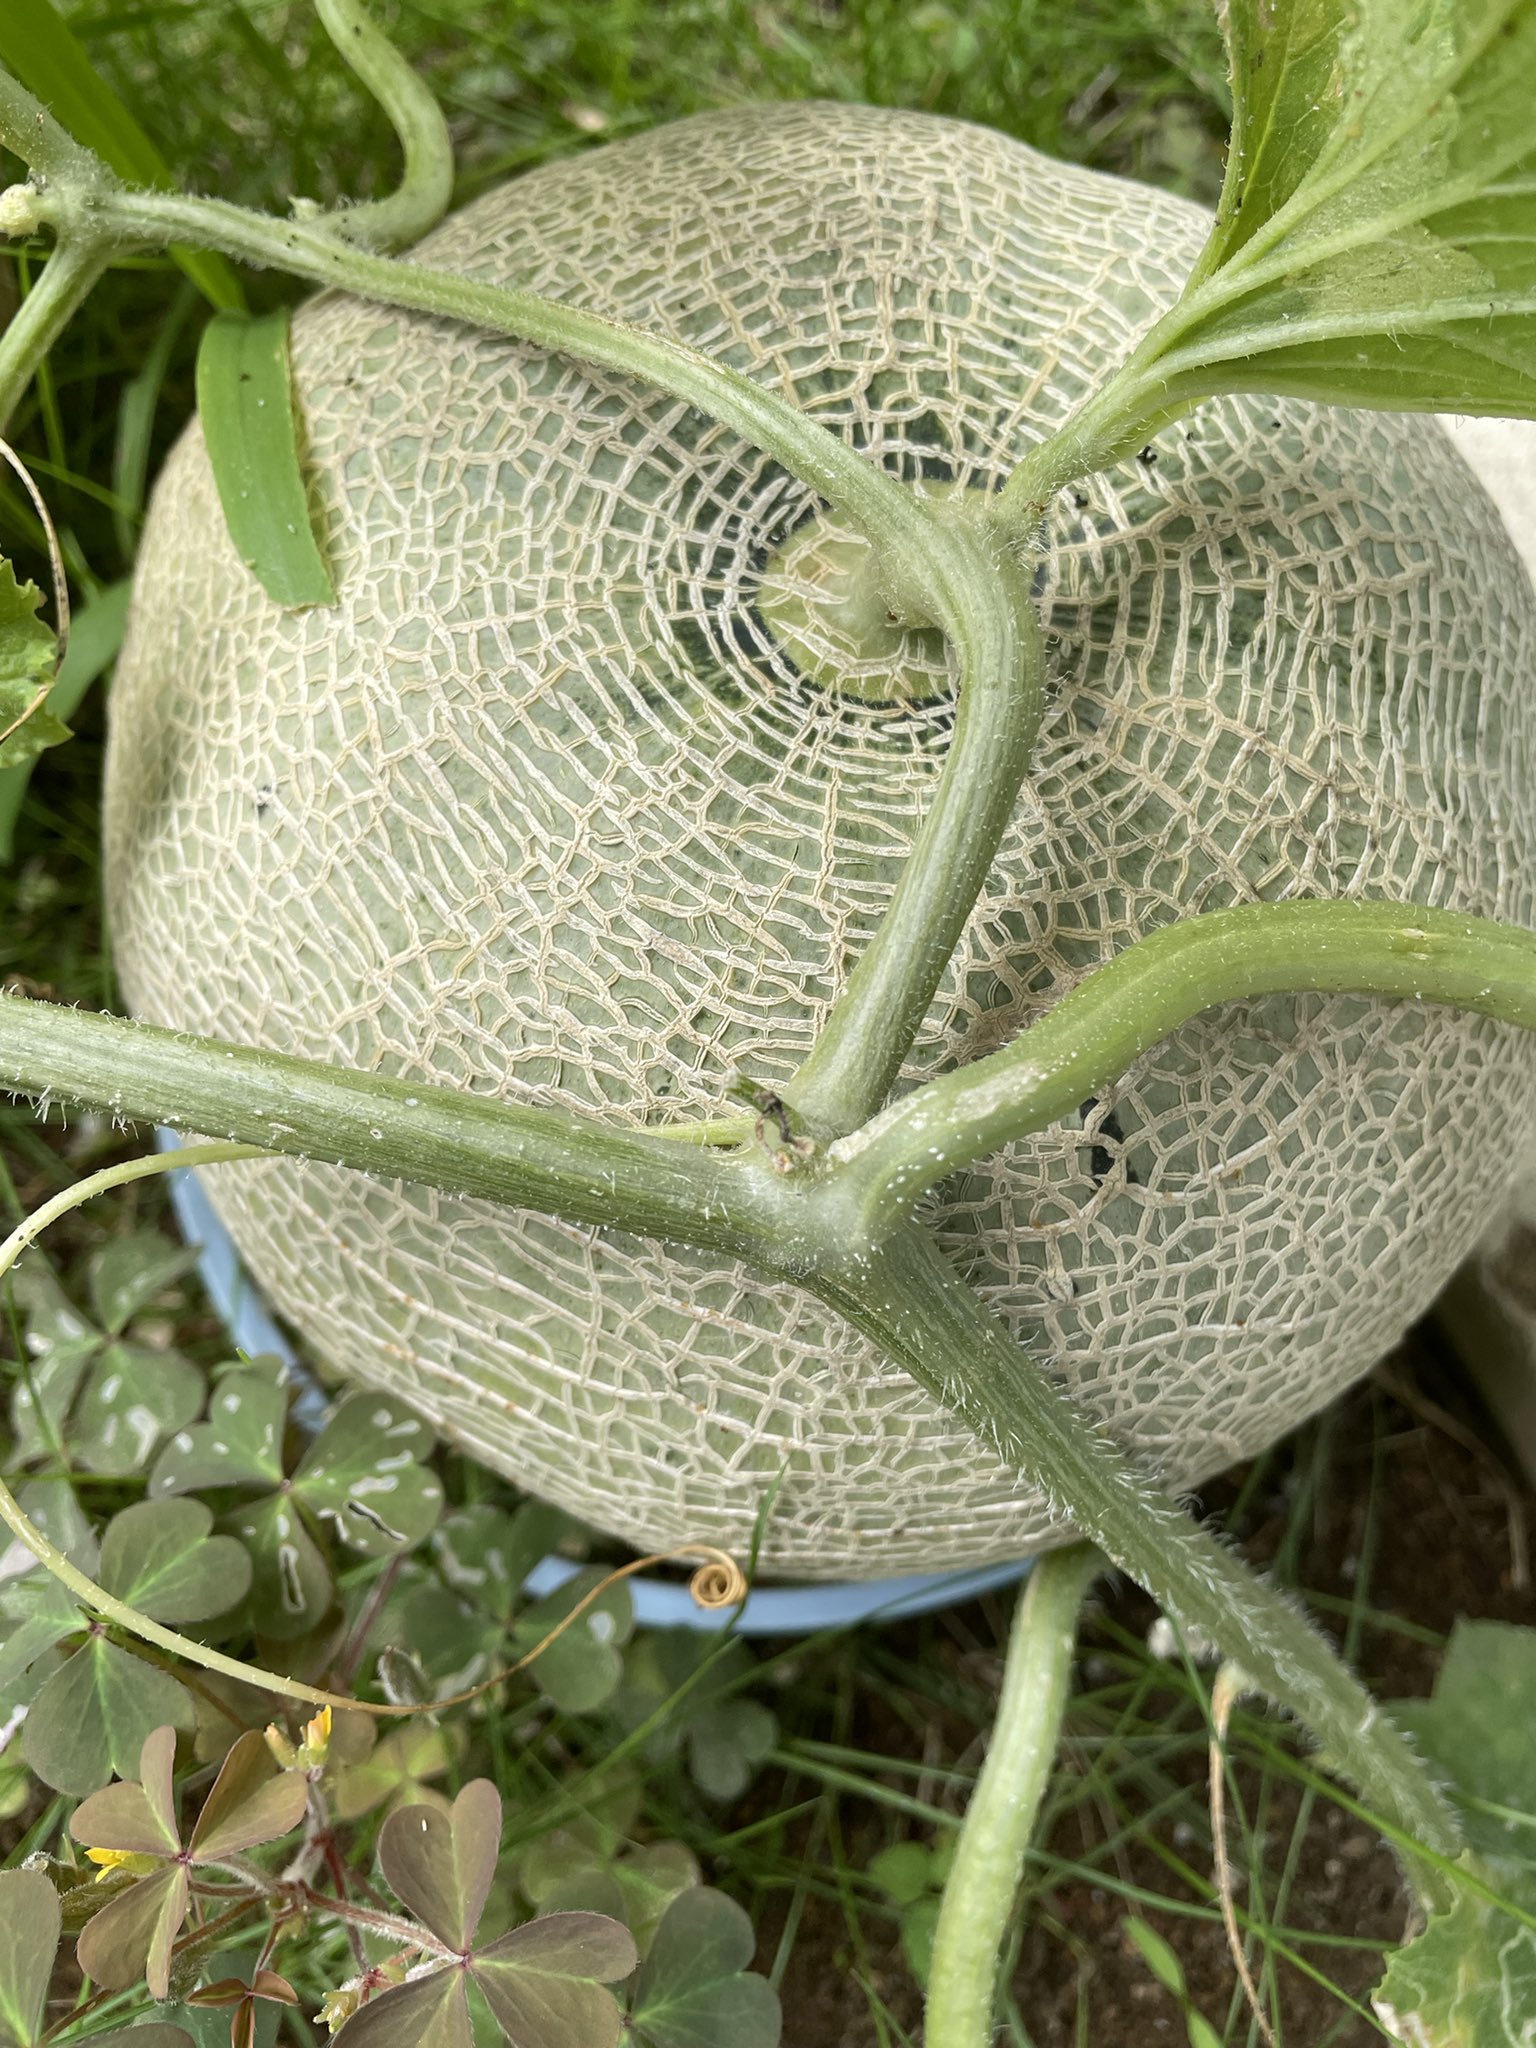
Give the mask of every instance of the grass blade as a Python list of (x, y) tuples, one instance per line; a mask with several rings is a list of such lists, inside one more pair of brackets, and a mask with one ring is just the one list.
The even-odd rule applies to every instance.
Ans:
[(238, 552), (274, 601), (289, 609), (333, 602), (335, 589), (311, 527), (300, 458), (289, 367), (289, 314), (282, 309), (254, 320), (232, 313), (218, 314), (205, 330), (197, 362), (197, 395), (202, 424), (226, 521)]

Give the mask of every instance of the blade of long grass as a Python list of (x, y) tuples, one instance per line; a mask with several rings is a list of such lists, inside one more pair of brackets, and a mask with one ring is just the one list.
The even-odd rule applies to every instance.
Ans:
[(206, 443), (229, 532), (241, 557), (275, 602), (290, 608), (333, 602), (336, 592), (312, 530), (301, 466), (290, 373), (288, 312), (282, 309), (253, 320), (237, 314), (218, 314), (204, 332), (197, 363), (197, 400)]

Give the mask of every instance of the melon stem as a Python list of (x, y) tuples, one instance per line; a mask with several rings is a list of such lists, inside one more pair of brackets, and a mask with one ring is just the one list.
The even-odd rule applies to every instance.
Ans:
[[(1263, 1579), (1191, 1517), (1030, 1359), (920, 1225), (893, 1232), (878, 1248), (862, 1248), (828, 1260), (806, 1284), (1041, 1490), (1060, 1525), (1087, 1539), (1152, 1595), (1188, 1636), (1203, 1635), (1249, 1674), (1255, 1686), (1309, 1730), (1327, 1752), (1329, 1765), (1359, 1790), (1387, 1832), (1404, 1844), (1421, 1895), (1442, 1897), (1445, 1882), (1433, 1863), (1459, 1853), (1461, 1829), (1447, 1800), (1404, 1736), (1290, 1596)], [(1411, 1855), (1414, 1844), (1429, 1852), (1427, 1862)]]
[(934, 571), (946, 579), (942, 616), (948, 621), (960, 671), (955, 727), (934, 795), (881, 919), (831, 1009), (809, 1056), (781, 1091), (813, 1138), (836, 1138), (860, 1126), (882, 1103), (900, 1071), (986, 881), (1016, 804), (1043, 711), (1043, 658), (1038, 620), (1025, 575), (1005, 541), (962, 510), (941, 529), (931, 557)]
[[(52, 227), (60, 243), (111, 254), (188, 243), (382, 304), (453, 320), (642, 380), (734, 430), (832, 505), (877, 549), (886, 586), (900, 615), (930, 621), (952, 635), (960, 622), (949, 613), (953, 578), (932, 561), (939, 517), (930, 501), (801, 411), (791, 399), (673, 339), (527, 290), (500, 287), (421, 263), (373, 253), (346, 241), (348, 212), (286, 221), (210, 198), (125, 188), (98, 166), (88, 182), (67, 171), (36, 188), (11, 188), (24, 197), (31, 227)], [(9, 94), (0, 92), (0, 139), (25, 155), (24, 134), (6, 105), (21, 89), (8, 80)]]
[(1091, 974), (1000, 1051), (942, 1075), (833, 1148), (835, 1198), (852, 1227), (877, 1238), (940, 1182), (1012, 1141), (1061, 1120), (1122, 1076), (1140, 1056), (1201, 1012), (1217, 1004), (1280, 994), (1327, 992), (1448, 1004), (1528, 1028), (1536, 1028), (1536, 935), (1492, 921), (1427, 907), (1352, 900), (1297, 900), (1243, 905), (1182, 919), (1142, 938)]
[(988, 1753), (972, 1793), (943, 1895), (934, 1937), (924, 2024), (925, 2048), (992, 2048), (999, 1966), (1029, 1845), (1054, 1763), (1069, 1687), (1080, 1607), (1104, 1561), (1090, 1545), (1076, 1545), (1043, 1555), (1035, 1564), (1016, 1603)]

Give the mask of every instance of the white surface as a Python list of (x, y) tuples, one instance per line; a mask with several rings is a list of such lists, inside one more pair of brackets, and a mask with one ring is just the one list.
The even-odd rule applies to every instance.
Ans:
[(1441, 421), (1453, 443), (1498, 506), (1511, 537), (1536, 585), (1536, 421), (1443, 416)]

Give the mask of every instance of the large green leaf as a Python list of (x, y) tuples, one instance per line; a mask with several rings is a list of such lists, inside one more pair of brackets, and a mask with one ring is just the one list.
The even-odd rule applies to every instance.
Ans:
[(44, 2006), (61, 1930), (61, 1912), (58, 1896), (50, 1880), (38, 1872), (22, 1871), (0, 1872), (0, 2048), (33, 2048), (41, 2036)]
[[(47, 709), (60, 720), (67, 722), (89, 689), (116, 657), (122, 637), (132, 582), (126, 578), (105, 588), (97, 597), (73, 612), (68, 647), (47, 700)], [(11, 861), (16, 825), (33, 766), (27, 761), (19, 766), (0, 770), (0, 865)]]
[[(45, 105), (76, 140), (99, 155), (121, 177), (134, 184), (171, 190), (174, 182), (162, 156), (127, 107), (96, 72), (79, 41), (46, 0), (6, 0), (0, 11), (0, 61)], [(173, 255), (215, 308), (237, 308), (243, 304), (242, 287), (228, 262), (215, 252), (174, 249)]]
[[(1422, 1933), (1391, 1955), (1385, 1975), (1372, 2002), (1390, 2037), (1410, 2048), (1525, 2048), (1536, 2039), (1536, 1926), (1477, 1894), (1463, 1893), (1449, 1911), (1433, 1915)], [(1536, 1907), (1536, 1887), (1525, 1870), (1501, 1871), (1498, 1866), (1484, 1866), (1478, 1875), (1503, 1882), (1501, 1887), (1529, 1916)]]
[(1461, 1620), (1455, 1625), (1431, 1699), (1393, 1703), (1393, 1716), (1416, 1738), (1430, 1759), (1448, 1775), (1465, 1804), (1467, 1836), (1476, 1848), (1492, 1856), (1524, 1860), (1536, 1867), (1536, 1630), (1492, 1622)]
[(1215, 393), (1245, 391), (1380, 408), (1536, 416), (1536, 0), (1229, 0), (1226, 12), (1236, 114), (1218, 221), (1181, 300), (1147, 335), (1123, 371), (1069, 423), (1053, 452), (1030, 460), (1025, 472), (1049, 485), (1135, 451), (1159, 425)]
[(1536, 2043), (1536, 1719), (1536, 1631), (1498, 1623), (1461, 1621), (1455, 1627), (1431, 1700), (1394, 1703), (1393, 1713), (1452, 1783), (1473, 1848), (1462, 1862), (1477, 1885), (1460, 1890), (1449, 1910), (1433, 1914), (1422, 1932), (1392, 1956), (1373, 2002), (1392, 2037), (1417, 2048), (1506, 2048), (1509, 2043)]
[(205, 330), (197, 361), (198, 408), (208, 453), (230, 537), (247, 566), (274, 602), (291, 609), (333, 603), (335, 590), (312, 529), (302, 468), (290, 372), (288, 311), (281, 309), (255, 319), (234, 313), (218, 314)]
[(640, 2048), (740, 2048), (778, 2048), (782, 2025), (778, 1997), (765, 1978), (745, 1973), (756, 1948), (751, 1924), (743, 1910), (720, 1892), (690, 1888), (675, 1898), (659, 1925), (637, 1982), (630, 2028)]

